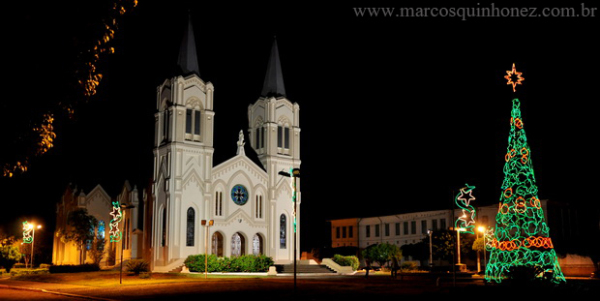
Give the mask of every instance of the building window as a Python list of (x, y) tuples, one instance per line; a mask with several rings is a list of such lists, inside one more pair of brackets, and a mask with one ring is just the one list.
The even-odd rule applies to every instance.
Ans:
[(215, 195), (215, 216), (222, 216), (222, 192), (218, 191), (217, 191)]
[(262, 219), (263, 217), (263, 212), (262, 214), (263, 206), (263, 199), (262, 195), (258, 195), (256, 196), (255, 213), (255, 218)]
[(169, 131), (170, 119), (170, 115), (168, 109), (164, 109), (166, 110), (163, 113), (163, 140), (166, 141), (169, 139)]
[(277, 142), (278, 152), (282, 154), (289, 154), (290, 134), (290, 129), (289, 127), (280, 125), (279, 127), (278, 125), (277, 138)]
[(404, 235), (408, 235), (408, 231), (409, 227), (408, 228), (408, 223), (406, 220), (403, 224), (404, 229), (403, 233)]
[(257, 256), (261, 254), (263, 254), (263, 249), (262, 236), (258, 235), (260, 234), (255, 234), (253, 238), (253, 255)]
[(193, 119), (192, 120), (193, 113), (192, 115), (193, 110), (188, 108), (187, 110), (186, 108), (186, 134), (191, 134), (192, 132), (192, 125)]
[(346, 238), (347, 236), (347, 232), (346, 234), (347, 229), (346, 227), (342, 227), (342, 238)]
[(163, 208), (162, 213), (162, 226), (161, 245), (163, 248), (166, 244), (167, 226), (167, 215), (166, 208)]
[(340, 237), (340, 227), (336, 227), (336, 238), (339, 239)]
[(395, 235), (398, 236), (400, 235), (400, 223), (395, 223)]
[(98, 224), (98, 230), (97, 235), (98, 239), (105, 239), (105, 222), (103, 221), (99, 221)]
[(200, 117), (201, 115), (200, 111), (196, 110), (195, 112), (194, 110), (194, 134), (196, 135), (200, 135), (201, 118)]
[(432, 230), (439, 230), (438, 228), (438, 224), (436, 219), (433, 219), (432, 222)]
[(366, 237), (370, 237), (370, 225), (366, 225), (366, 232), (365, 230)]
[(427, 222), (426, 220), (422, 220), (421, 223), (421, 234), (426, 234), (427, 232)]
[(381, 225), (377, 224), (375, 226), (375, 237), (379, 237), (380, 235), (380, 226)]
[(194, 209), (190, 207), (187, 211), (187, 223), (186, 242), (186, 246), (194, 246), (195, 234), (195, 211)]
[(216, 255), (218, 257), (223, 257), (223, 237), (221, 233), (219, 232), (215, 232), (212, 236), (212, 254)]
[(232, 236), (231, 245), (231, 256), (235, 257), (245, 255), (245, 238), (237, 232)]
[(446, 224), (446, 220), (444, 219), (440, 219), (440, 229), (442, 230), (446, 230), (447, 228)]
[(416, 221), (411, 221), (411, 234), (416, 234)]
[(287, 231), (286, 226), (287, 228), (287, 223), (286, 216), (283, 214), (281, 214), (280, 219), (280, 248), (282, 249), (286, 249), (287, 241)]
[(199, 141), (200, 130), (201, 122), (201, 112), (198, 110), (194, 110), (190, 108), (186, 108), (186, 128), (185, 134), (186, 132), (185, 140), (194, 140)]
[(384, 226), (385, 236), (390, 236), (390, 230), (389, 223), (385, 223)]
[(349, 238), (353, 238), (353, 226), (349, 226), (348, 235), (349, 233)]

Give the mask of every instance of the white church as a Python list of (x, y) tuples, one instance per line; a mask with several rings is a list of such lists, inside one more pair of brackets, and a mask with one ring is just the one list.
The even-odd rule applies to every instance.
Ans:
[[(217, 133), (221, 135), (238, 135), (237, 151), (235, 156), (217, 165), (213, 165), (214, 144), (214, 103), (215, 86), (200, 77), (195, 39), (191, 21), (189, 21), (181, 46), (178, 61), (181, 73), (177, 76), (165, 80), (157, 89), (155, 125), (154, 170), (150, 205), (146, 209), (152, 211), (146, 214), (151, 220), (151, 229), (145, 229), (145, 234), (151, 233), (149, 254), (153, 272), (169, 271), (182, 265), (188, 255), (209, 253), (228, 257), (249, 254), (262, 254), (272, 257), (277, 264), (291, 262), (294, 256), (294, 218), (297, 222), (296, 247), (299, 251), (300, 191), (300, 180), (296, 178), (297, 208), (295, 214), (292, 196), (291, 178), (280, 175), (279, 171), (288, 171), (292, 168), (300, 168), (300, 144), (299, 105), (287, 99), (283, 83), (277, 43), (273, 42), (262, 93), (256, 101), (248, 106), (248, 132)], [(244, 144), (249, 144), (253, 157), (258, 160), (251, 160)]]

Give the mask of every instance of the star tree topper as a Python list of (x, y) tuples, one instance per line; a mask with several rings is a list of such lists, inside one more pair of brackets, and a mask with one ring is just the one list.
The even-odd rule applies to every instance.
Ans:
[[(515, 66), (513, 62), (512, 69), (513, 70), (508, 70), (506, 71), (507, 75), (503, 77), (508, 80), (507, 85), (511, 85), (512, 83), (513, 91), (514, 92), (516, 92), (516, 85), (522, 85), (522, 81), (526, 79), (521, 76), (523, 72), (517, 72)], [(514, 77), (516, 77), (516, 81), (512, 81)]]

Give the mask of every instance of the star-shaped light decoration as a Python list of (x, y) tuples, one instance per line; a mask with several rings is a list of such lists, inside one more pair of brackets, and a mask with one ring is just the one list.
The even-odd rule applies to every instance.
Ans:
[(474, 201), (476, 198), (472, 195), (474, 186), (470, 186), (466, 192), (467, 187), (464, 187), (460, 189), (460, 195), (456, 198), (461, 201), (467, 206), (469, 206), (471, 201)]
[(462, 209), (462, 215), (456, 220), (455, 225), (457, 229), (463, 229), (460, 231), (473, 234), (476, 212), (475, 208), (469, 203), (476, 199), (472, 193), (476, 186), (469, 186), (467, 183), (466, 186), (460, 189), (460, 193), (457, 195), (455, 200), (458, 207)]
[(118, 242), (120, 241), (122, 236), (121, 232), (118, 227), (118, 225), (122, 218), (122, 214), (119, 202), (112, 202), (113, 208), (112, 212), (109, 214), (114, 217), (113, 218), (110, 222), (110, 241), (113, 242)]
[(122, 216), (121, 209), (118, 207), (113, 207), (113, 211), (109, 214), (112, 216), (113, 216), (113, 221), (117, 221), (118, 222), (120, 221)]
[[(506, 71), (507, 75), (503, 77), (508, 80), (507, 85), (511, 85), (512, 83), (513, 91), (514, 92), (516, 92), (516, 85), (522, 85), (522, 81), (526, 79), (521, 76), (523, 72), (517, 72), (515, 66), (513, 62), (512, 69), (513, 70), (508, 70)], [(516, 81), (512, 81), (514, 76), (516, 76)]]

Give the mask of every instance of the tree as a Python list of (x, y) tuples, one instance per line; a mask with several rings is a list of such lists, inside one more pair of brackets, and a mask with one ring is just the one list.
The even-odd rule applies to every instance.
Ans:
[(94, 229), (97, 227), (98, 223), (97, 219), (87, 213), (87, 209), (82, 208), (73, 211), (68, 214), (67, 221), (68, 226), (63, 235), (63, 240), (67, 242), (72, 241), (76, 243), (80, 251), (80, 264), (83, 264), (83, 255), (87, 248), (86, 247), (88, 243), (93, 243), (95, 236)]
[(8, 237), (6, 238), (0, 239), (0, 266), (5, 268), (8, 273), (17, 261), (21, 258), (21, 254), (18, 247), (14, 245), (14, 237)]
[[(555, 283), (564, 282), (565, 278), (561, 271), (553, 244), (549, 234), (549, 230), (539, 198), (531, 157), (532, 152), (528, 144), (521, 114), (519, 99), (515, 98), (512, 102), (512, 109), (510, 121), (510, 130), (504, 168), (504, 178), (501, 188), (500, 204), (496, 219), (496, 226), (493, 236), (489, 262), (486, 268), (486, 280), (491, 281), (502, 282), (503, 279), (512, 278), (510, 274), (517, 267), (522, 267), (529, 270), (543, 270), (543, 278)], [(526, 275), (534, 275), (533, 272)]]
[(363, 250), (363, 258), (368, 259), (372, 262), (378, 262), (380, 267), (388, 266), (389, 268), (389, 264), (393, 258), (399, 259), (402, 255), (402, 251), (395, 245), (387, 243), (383, 243), (375, 245)]

